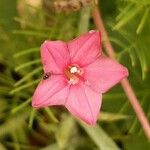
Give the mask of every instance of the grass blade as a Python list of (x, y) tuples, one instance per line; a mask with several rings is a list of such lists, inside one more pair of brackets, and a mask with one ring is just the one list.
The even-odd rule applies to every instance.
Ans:
[(40, 63), (42, 61), (39, 59), (35, 59), (37, 60), (30, 61), (26, 63), (22, 64), (15, 68), (15, 71), (18, 71), (25, 68), (26, 67), (28, 67), (34, 64)]
[(14, 58), (18, 58), (18, 57), (26, 55), (31, 53), (36, 52), (38, 51), (39, 53), (39, 47), (35, 47), (35, 48), (26, 49), (21, 51), (21, 52), (16, 53), (14, 56)]
[(42, 67), (39, 67), (29, 73), (20, 80), (15, 83), (14, 85), (15, 87), (18, 86), (23, 83), (23, 82), (27, 80), (34, 75), (42, 70)]
[(97, 125), (93, 127), (88, 126), (80, 122), (79, 123), (89, 136), (97, 146), (100, 150), (120, 150), (120, 149), (111, 138), (101, 127)]

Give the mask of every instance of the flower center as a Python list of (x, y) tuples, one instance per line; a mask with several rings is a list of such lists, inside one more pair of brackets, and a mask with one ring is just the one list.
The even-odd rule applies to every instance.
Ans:
[(68, 80), (69, 85), (70, 84), (74, 84), (73, 85), (78, 83), (80, 78), (81, 78), (81, 76), (83, 73), (82, 69), (78, 66), (76, 65), (70, 65), (72, 66), (68, 66), (65, 70), (64, 73)]
[(78, 72), (78, 68), (75, 66), (74, 66), (70, 68), (70, 72), (73, 74)]

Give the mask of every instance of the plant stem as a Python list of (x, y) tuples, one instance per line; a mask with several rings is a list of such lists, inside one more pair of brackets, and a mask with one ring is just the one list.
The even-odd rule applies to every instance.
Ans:
[[(150, 139), (150, 125), (148, 120), (145, 115), (143, 110), (139, 103), (138, 99), (137, 99), (133, 89), (132, 88), (127, 78), (126, 78), (121, 81), (121, 84), (125, 93), (128, 98), (128, 99), (132, 106), (137, 116), (137, 117), (139, 120), (147, 138)], [(104, 26), (103, 19), (102, 21), (101, 15), (97, 7), (98, 6), (95, 6), (92, 12), (92, 16), (96, 26), (98, 30), (100, 30), (102, 34), (103, 40), (104, 38), (103, 44), (104, 48), (105, 48), (107, 53), (110, 57), (116, 61), (115, 58), (115, 53), (110, 41), (106, 30)]]

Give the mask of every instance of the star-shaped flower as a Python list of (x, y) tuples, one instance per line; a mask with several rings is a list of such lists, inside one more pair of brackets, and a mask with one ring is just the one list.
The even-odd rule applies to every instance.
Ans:
[(95, 124), (97, 120), (102, 101), (102, 94), (104, 93), (117, 83), (124, 78), (128, 76), (128, 70), (123, 66), (117, 63), (113, 60), (109, 58), (102, 56), (101, 47), (101, 39), (99, 31), (91, 31), (84, 34), (67, 43), (62, 41), (46, 41), (42, 44), (41, 49), (41, 57), (45, 74), (43, 80), (41, 81), (36, 89), (32, 99), (32, 106), (36, 108), (58, 105), (64, 105), (74, 116), (79, 118), (91, 125)]

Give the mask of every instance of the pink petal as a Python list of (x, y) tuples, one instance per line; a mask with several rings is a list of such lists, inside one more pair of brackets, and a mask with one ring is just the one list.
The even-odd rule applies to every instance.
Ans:
[(68, 99), (65, 105), (68, 110), (76, 117), (80, 118), (81, 119), (87, 123), (91, 125), (95, 125), (97, 120), (101, 104), (102, 100), (102, 95), (95, 92), (87, 86), (82, 84), (78, 85), (71, 86), (69, 94)]
[(92, 89), (93, 89), (98, 92), (103, 93), (104, 93), (108, 90), (113, 86), (119, 82), (119, 81), (128, 76), (128, 72), (127, 68), (118, 63), (113, 60), (109, 58), (101, 57), (101, 58), (96, 60), (96, 61), (89, 65), (85, 67), (84, 68), (84, 77), (89, 83)]
[(90, 32), (86, 33), (79, 37), (73, 40), (68, 43), (68, 46), (70, 53), (71, 60), (73, 64), (77, 64), (81, 66), (83, 66), (89, 64), (95, 60), (101, 53), (101, 45), (100, 32), (98, 31), (92, 31), (94, 32)]
[(44, 107), (54, 105), (62, 105), (64, 104), (68, 94), (69, 90), (69, 88), (65, 78), (61, 75), (54, 75), (49, 78), (41, 81), (36, 89), (32, 98), (32, 106), (36, 108)]
[(68, 51), (67, 44), (65, 42), (61, 41), (46, 41), (42, 44), (41, 49), (41, 55), (43, 66), (45, 72), (62, 73), (64, 69), (70, 62), (69, 49)]

